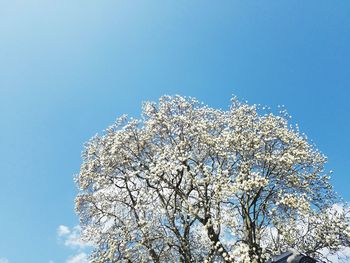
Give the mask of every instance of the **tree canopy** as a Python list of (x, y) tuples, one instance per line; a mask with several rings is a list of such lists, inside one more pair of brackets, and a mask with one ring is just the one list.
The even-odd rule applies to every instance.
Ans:
[(318, 258), (324, 258), (325, 251), (334, 253), (350, 244), (349, 214), (346, 208), (336, 205), (339, 201), (331, 187), (329, 173), (324, 170), (326, 158), (299, 130), (298, 126), (290, 124), (285, 110), (275, 115), (257, 106), (241, 102), (234, 98), (228, 110), (220, 110), (209, 107), (192, 98), (163, 96), (158, 103), (147, 102), (142, 106), (142, 119), (132, 119), (122, 116), (100, 136), (93, 137), (85, 146), (80, 173), (75, 177), (80, 191), (76, 199), (76, 209), (80, 217), (83, 237), (97, 246), (91, 257), (92, 262), (215, 262), (264, 263), (273, 255), (292, 248)]

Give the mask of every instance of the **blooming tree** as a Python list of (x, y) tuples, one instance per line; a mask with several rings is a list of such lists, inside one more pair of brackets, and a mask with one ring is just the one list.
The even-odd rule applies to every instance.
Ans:
[(333, 253), (349, 245), (350, 233), (348, 212), (344, 209), (336, 211), (332, 208), (337, 201), (329, 181), (329, 174), (324, 171), (325, 157), (299, 131), (298, 126), (288, 124), (288, 118), (284, 111), (277, 115), (267, 112), (255, 105), (248, 105), (233, 98), (230, 108), (225, 111), (208, 107), (191, 98), (163, 96), (158, 103), (145, 102), (141, 120), (128, 119), (125, 115), (121, 117), (100, 136), (96, 136), (86, 143), (80, 172), (76, 179), (80, 191), (76, 199), (76, 210), (80, 216), (83, 237), (97, 246), (90, 260), (96, 262), (215, 262), (263, 263), (272, 255), (288, 249), (296, 249), (321, 259), (324, 250)]

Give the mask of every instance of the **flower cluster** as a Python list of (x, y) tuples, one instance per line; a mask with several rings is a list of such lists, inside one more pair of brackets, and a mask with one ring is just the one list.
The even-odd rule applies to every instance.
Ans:
[[(76, 199), (76, 206), (85, 238), (97, 245), (91, 260), (98, 262), (212, 262), (264, 262), (270, 254), (281, 249), (295, 246), (298, 240), (303, 240), (302, 249), (315, 252), (326, 247), (335, 250), (350, 241), (348, 225), (342, 223), (343, 217), (327, 216), (325, 212), (334, 201), (328, 175), (323, 169), (326, 158), (299, 131), (299, 127), (289, 125), (285, 116), (263, 111), (259, 106), (242, 103), (234, 98), (229, 110), (220, 110), (208, 107), (191, 98), (163, 96), (158, 103), (146, 102), (143, 106), (142, 119), (136, 120), (122, 116), (101, 135), (94, 136), (85, 146), (81, 168), (76, 180), (80, 191)], [(305, 232), (297, 228), (298, 224), (309, 226), (308, 238), (304, 238)], [(279, 243), (275, 250), (264, 250)], [(275, 234), (267, 238), (268, 228)]]

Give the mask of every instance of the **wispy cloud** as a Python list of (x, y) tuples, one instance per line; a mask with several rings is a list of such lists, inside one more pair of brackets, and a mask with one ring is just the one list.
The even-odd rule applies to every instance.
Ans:
[(70, 231), (69, 227), (68, 227), (64, 225), (60, 225), (57, 230), (58, 237), (59, 235), (60, 237), (63, 236), (70, 234), (71, 231)]
[(81, 229), (78, 225), (72, 228), (68, 228), (70, 227), (64, 225), (60, 225), (57, 230), (57, 234), (60, 239), (63, 240), (65, 246), (75, 249), (77, 248), (82, 249), (83, 249), (90, 246), (90, 244), (86, 242), (81, 239)]
[(9, 263), (11, 262), (7, 259), (3, 257), (1, 258), (0, 259), (0, 263)]
[(71, 228), (65, 225), (60, 225), (57, 229), (57, 235), (60, 241), (67, 247), (75, 251), (76, 254), (71, 256), (67, 259), (66, 263), (87, 263), (88, 261), (88, 255), (86, 251), (90, 248), (91, 248), (91, 244), (82, 240), (81, 235), (81, 229), (79, 226), (75, 226)]

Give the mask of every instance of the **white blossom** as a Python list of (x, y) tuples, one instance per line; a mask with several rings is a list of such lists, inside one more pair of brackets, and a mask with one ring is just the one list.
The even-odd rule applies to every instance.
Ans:
[(329, 174), (324, 171), (326, 157), (315, 148), (299, 130), (297, 126), (290, 125), (284, 111), (279, 115), (264, 111), (258, 107), (232, 99), (232, 104), (227, 111), (210, 108), (191, 98), (163, 96), (158, 103), (148, 102), (144, 103), (142, 118), (137, 120), (122, 116), (100, 136), (96, 135), (85, 146), (80, 172), (76, 179), (80, 191), (76, 199), (76, 209), (80, 216), (83, 238), (95, 244), (96, 249), (91, 258), (91, 262), (247, 262), (263, 263), (273, 254), (293, 247), (321, 259), (323, 248), (335, 252), (350, 244), (349, 216), (346, 212), (333, 212), (332, 206), (337, 200), (329, 183)]

